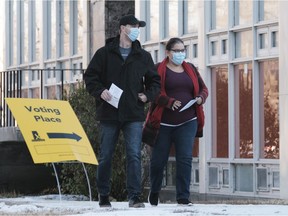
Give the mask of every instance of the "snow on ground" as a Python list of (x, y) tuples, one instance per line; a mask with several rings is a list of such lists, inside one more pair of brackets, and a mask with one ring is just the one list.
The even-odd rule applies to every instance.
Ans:
[(61, 202), (58, 195), (46, 195), (44, 196), (30, 196), (15, 198), (0, 198), (0, 215), (15, 216), (15, 215), (44, 216), (52, 215), (79, 216), (159, 216), (217, 216), (221, 215), (230, 216), (249, 216), (247, 215), (256, 216), (288, 216), (288, 205), (254, 205), (250, 204), (246, 205), (218, 204), (193, 204), (193, 206), (186, 207), (175, 204), (164, 204), (160, 203), (156, 208), (145, 202), (145, 208), (137, 209), (133, 208), (129, 208), (127, 202), (112, 202), (112, 208), (100, 208), (97, 201), (82, 200), (77, 197), (69, 195), (67, 196), (62, 196)]

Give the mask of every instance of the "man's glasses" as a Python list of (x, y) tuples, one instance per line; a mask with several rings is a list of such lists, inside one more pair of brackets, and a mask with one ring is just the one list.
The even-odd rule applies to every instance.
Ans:
[(170, 50), (176, 53), (185, 53), (187, 51), (184, 49), (172, 49)]

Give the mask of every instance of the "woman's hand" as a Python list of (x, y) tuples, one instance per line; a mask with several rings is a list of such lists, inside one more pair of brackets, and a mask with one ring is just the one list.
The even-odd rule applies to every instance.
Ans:
[(181, 107), (181, 102), (177, 100), (173, 103), (172, 108), (173, 111), (176, 110), (180, 107)]
[(199, 105), (202, 104), (202, 98), (200, 97), (196, 97), (197, 101), (196, 103)]

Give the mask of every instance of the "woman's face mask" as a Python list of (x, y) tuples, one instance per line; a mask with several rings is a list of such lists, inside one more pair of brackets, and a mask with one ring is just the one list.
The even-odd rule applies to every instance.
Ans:
[(140, 33), (140, 29), (139, 28), (135, 28), (134, 27), (130, 28), (130, 30), (129, 34), (127, 34), (127, 35), (132, 42), (134, 42), (138, 37)]
[(177, 65), (181, 65), (186, 57), (186, 53), (184, 52), (173, 52), (172, 57), (172, 59), (171, 59), (173, 63)]

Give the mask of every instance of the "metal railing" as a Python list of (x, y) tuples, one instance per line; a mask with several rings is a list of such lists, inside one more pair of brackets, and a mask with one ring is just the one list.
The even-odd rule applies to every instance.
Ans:
[(14, 70), (0, 71), (0, 127), (7, 127), (16, 126), (15, 120), (8, 107), (6, 103), (5, 98), (28, 98), (51, 99), (55, 99), (62, 100), (64, 95), (72, 88), (74, 89), (79, 82), (83, 80), (84, 69), (24, 69), (20, 70)]

